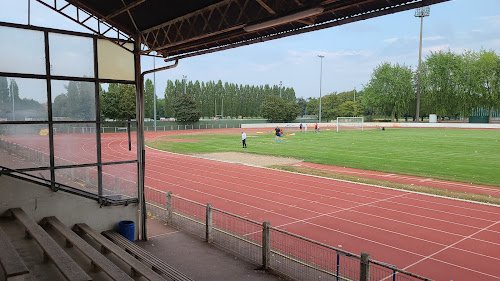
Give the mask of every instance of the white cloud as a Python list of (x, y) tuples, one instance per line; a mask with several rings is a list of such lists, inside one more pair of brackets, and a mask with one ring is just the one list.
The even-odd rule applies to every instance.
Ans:
[(489, 16), (481, 17), (481, 20), (485, 22), (485, 24), (487, 24), (491, 26), (495, 26), (500, 27), (500, 15), (495, 15), (497, 16)]
[(333, 52), (308, 51), (303, 52), (299, 51), (288, 51), (286, 56), (284, 59), (285, 62), (294, 65), (301, 65), (309, 63), (313, 60), (318, 59), (317, 56), (320, 55), (324, 56), (324, 63), (328, 60), (340, 60), (347, 59), (351, 60), (353, 58), (360, 57), (365, 58), (370, 57), (374, 54), (372, 50), (363, 49), (365, 50), (341, 50)]
[(445, 39), (443, 36), (441, 36), (437, 35), (437, 36), (424, 37), (423, 40), (426, 41), (433, 41)]
[(450, 49), (450, 45), (448, 44), (444, 44), (442, 45), (436, 45), (424, 48), (422, 48), (422, 52), (425, 53), (433, 52), (446, 51)]
[(397, 42), (400, 38), (389, 38), (384, 40), (383, 41), (383, 42), (388, 43), (393, 43)]
[(490, 40), (486, 42), (484, 47), (486, 48), (487, 47), (490, 49), (500, 49), (500, 40), (499, 38), (495, 38), (495, 39)]

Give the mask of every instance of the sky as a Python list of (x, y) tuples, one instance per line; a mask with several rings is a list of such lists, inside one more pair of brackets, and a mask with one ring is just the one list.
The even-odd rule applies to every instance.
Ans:
[[(420, 18), (414, 17), (414, 10), (398, 13), (308, 33), (180, 60), (177, 68), (156, 73), (156, 94), (162, 98), (167, 80), (181, 80), (183, 75), (187, 76), (188, 81), (219, 81), (247, 85), (279, 85), (281, 80), (284, 87), (293, 87), (297, 97), (310, 98), (319, 98), (321, 61), (318, 55), (323, 55), (321, 95), (355, 89), (359, 91), (368, 83), (375, 68), (384, 62), (404, 64), (415, 69), (418, 63), (418, 53), (420, 26)], [(500, 55), (500, 0), (454, 0), (430, 6), (430, 17), (424, 18), (423, 31), (423, 59), (433, 51), (448, 50), (458, 53), (468, 50), (492, 50)], [(90, 32), (86, 29), (32, 0), (31, 5), (31, 25), (41, 26), (85, 32)], [(27, 0), (0, 0), (0, 21), (27, 24)], [(149, 57), (142, 57), (142, 71), (153, 68), (153, 59)], [(156, 67), (169, 65), (160, 59), (155, 59)], [(20, 92), (34, 82), (26, 82), (26, 87), (19, 83)], [(7, 39), (0, 33), (0, 41)], [(145, 76), (153, 80), (153, 74)]]

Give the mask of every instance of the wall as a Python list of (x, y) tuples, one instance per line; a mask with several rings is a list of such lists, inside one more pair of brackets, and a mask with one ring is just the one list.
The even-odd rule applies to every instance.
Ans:
[(32, 218), (38, 222), (43, 218), (47, 216), (56, 216), (61, 222), (70, 227), (77, 223), (86, 223), (99, 232), (116, 228), (120, 220), (130, 220), (135, 222), (136, 240), (138, 233), (138, 204), (130, 204), (127, 206), (106, 206), (100, 207), (96, 201), (63, 192), (53, 192), (48, 188), (4, 175), (0, 176), (0, 215), (5, 213), (8, 209), (13, 208), (20, 207)]

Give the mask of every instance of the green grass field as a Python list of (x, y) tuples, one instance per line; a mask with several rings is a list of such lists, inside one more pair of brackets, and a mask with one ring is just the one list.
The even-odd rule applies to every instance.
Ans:
[(245, 152), (298, 158), (309, 162), (378, 171), (427, 177), (472, 183), (500, 186), (500, 131), (486, 130), (428, 129), (387, 129), (389, 130), (343, 131), (338, 133), (334, 131), (323, 131), (317, 135), (310, 131), (306, 134), (297, 131), (295, 136), (284, 137), (281, 142), (275, 142), (273, 135), (267, 131), (262, 134), (249, 134), (247, 139), (248, 149), (242, 150), (239, 130), (233, 135), (212, 135), (204, 134), (171, 136), (175, 138), (196, 139), (203, 140), (199, 142), (184, 142), (148, 141), (149, 146), (164, 150), (186, 154), (231, 151)]

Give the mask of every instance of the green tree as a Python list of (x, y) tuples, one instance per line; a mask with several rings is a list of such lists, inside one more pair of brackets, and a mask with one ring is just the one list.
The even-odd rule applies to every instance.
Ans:
[(286, 102), (281, 98), (277, 95), (269, 95), (264, 98), (262, 103), (261, 110), (263, 118), (264, 118), (272, 122), (288, 122), (292, 121), (296, 118), (300, 111), (298, 105), (295, 103)]
[(263, 118), (267, 119), (268, 121), (275, 122), (279, 122), (284, 120), (286, 115), (286, 104), (283, 99), (282, 100), (279, 96), (273, 95), (267, 95), (269, 96), (265, 97), (262, 103), (261, 110)]
[(360, 103), (352, 101), (346, 101), (340, 105), (339, 108), (339, 116), (350, 117), (358, 117), (362, 115), (362, 108)]
[(95, 93), (94, 84), (89, 82), (84, 82), (70, 81), (65, 87), (67, 92), (56, 96), (52, 104), (53, 116), (56, 117), (68, 117), (74, 120), (95, 120)]
[(135, 85), (119, 84), (110, 84), (107, 92), (103, 91), (101, 98), (101, 112), (103, 116), (110, 119), (119, 120), (127, 120), (129, 121), (136, 116), (136, 94)]
[(406, 66), (397, 64), (393, 66), (389, 63), (383, 63), (374, 70), (370, 81), (364, 90), (365, 96), (364, 103), (366, 107), (375, 108), (376, 112), (381, 115), (390, 116), (393, 121), (395, 117), (407, 115), (411, 109), (409, 107), (413, 99), (415, 99), (414, 88), (412, 81), (413, 74), (410, 68)]
[(157, 99), (157, 118), (164, 117), (166, 117), (165, 108), (165, 99)]
[(0, 104), (4, 104), (9, 102), (9, 92), (8, 81), (6, 77), (0, 77)]
[(144, 92), (144, 97), (145, 117), (153, 119), (154, 117), (154, 86), (152, 80), (148, 79), (145, 81)]
[(287, 102), (285, 105), (285, 116), (283, 120), (285, 122), (291, 122), (297, 118), (297, 117), (300, 113), (300, 109), (298, 104), (294, 102)]
[(308, 98), (306, 108), (306, 114), (309, 115), (318, 115), (319, 111), (319, 100), (315, 98)]
[(478, 103), (488, 109), (489, 109), (489, 122), (492, 123), (493, 111), (496, 108), (500, 108), (500, 58), (494, 51), (480, 51), (476, 62), (477, 76), (477, 91), (479, 95)]
[(341, 102), (340, 98), (335, 94), (330, 94), (322, 97), (321, 102), (322, 107), (321, 108), (322, 121), (336, 120), (335, 119), (340, 115), (339, 111), (339, 107)]
[(449, 51), (445, 52), (440, 51), (431, 53), (422, 65), (422, 104), (429, 113), (434, 113), (441, 117), (446, 116), (454, 116), (465, 112), (464, 108), (460, 104), (468, 105), (462, 101), (466, 97), (462, 94), (464, 87), (459, 84), (463, 84), (460, 80), (464, 77), (463, 73), (464, 65), (461, 56), (455, 54)]
[(178, 121), (187, 122), (198, 122), (201, 116), (201, 112), (198, 108), (197, 104), (192, 95), (186, 94), (181, 94), (174, 99), (173, 104), (174, 116)]
[(307, 101), (304, 98), (300, 97), (302, 98), (297, 98), (296, 102), (299, 107), (300, 112), (299, 113), (300, 116), (302, 116), (306, 114), (307, 105)]

